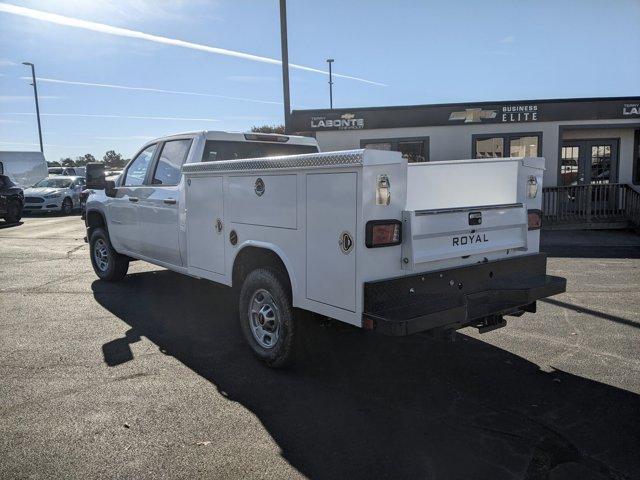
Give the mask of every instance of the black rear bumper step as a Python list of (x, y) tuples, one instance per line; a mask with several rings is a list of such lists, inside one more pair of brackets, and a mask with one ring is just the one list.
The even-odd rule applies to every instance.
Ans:
[(493, 315), (509, 314), (520, 309), (530, 311), (534, 310), (536, 300), (564, 292), (566, 288), (566, 279), (546, 274), (546, 254), (533, 254), (439, 271), (365, 283), (363, 325), (382, 334), (401, 336), (442, 327), (459, 328), (471, 324), (476, 320)]

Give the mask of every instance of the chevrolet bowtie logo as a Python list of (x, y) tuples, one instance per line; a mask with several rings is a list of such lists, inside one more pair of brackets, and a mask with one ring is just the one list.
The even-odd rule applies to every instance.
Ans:
[(355, 116), (355, 114), (350, 113), (346, 113), (342, 115), (341, 116), (340, 118), (347, 120), (353, 119)]
[(491, 119), (495, 118), (497, 114), (495, 110), (483, 110), (480, 108), (473, 108), (469, 109), (465, 109), (464, 111), (451, 112), (449, 119), (450, 121), (455, 120), (464, 120), (464, 123), (468, 123), (481, 122), (482, 119)]

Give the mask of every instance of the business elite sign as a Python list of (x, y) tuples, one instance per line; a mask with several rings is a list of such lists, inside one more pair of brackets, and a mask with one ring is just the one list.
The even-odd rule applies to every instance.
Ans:
[(338, 118), (334, 119), (328, 118), (325, 116), (316, 116), (311, 118), (311, 128), (314, 129), (325, 129), (352, 130), (363, 129), (365, 125), (364, 118), (358, 118), (354, 113), (344, 113)]
[(533, 122), (538, 120), (538, 105), (532, 105), (506, 105), (499, 108), (499, 110), (493, 109), (469, 108), (459, 111), (455, 111), (450, 114), (449, 121), (463, 121), (463, 123), (479, 123), (486, 119), (495, 122), (509, 123), (522, 122)]

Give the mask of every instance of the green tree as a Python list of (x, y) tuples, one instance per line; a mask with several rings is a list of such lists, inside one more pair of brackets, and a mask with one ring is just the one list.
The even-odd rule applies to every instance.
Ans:
[(285, 134), (285, 125), (263, 125), (261, 126), (253, 126), (251, 129), (252, 132), (259, 133), (266, 133)]
[(92, 163), (97, 161), (96, 160), (95, 158), (92, 154), (88, 153), (84, 155), (76, 158), (75, 162), (76, 166), (84, 166), (88, 163)]
[(103, 160), (105, 164), (105, 168), (110, 169), (120, 169), (125, 165), (126, 161), (122, 157), (122, 155), (118, 153), (113, 150), (109, 150), (104, 154)]
[(74, 160), (69, 157), (67, 157), (62, 159), (61, 158), (60, 165), (64, 167), (71, 167), (75, 166), (75, 164)]
[(47, 161), (47, 162), (48, 167), (57, 167), (61, 166), (61, 163), (57, 161)]

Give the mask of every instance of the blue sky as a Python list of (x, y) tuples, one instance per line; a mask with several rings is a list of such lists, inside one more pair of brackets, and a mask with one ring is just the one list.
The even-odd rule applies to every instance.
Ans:
[[(99, 157), (112, 148), (129, 157), (148, 138), (189, 130), (212, 129), (242, 131), (254, 125), (282, 123), (281, 67), (268, 61), (280, 58), (278, 0), (0, 0), (0, 150), (37, 150), (37, 138), (32, 89), (25, 77), (31, 73), (21, 62), (32, 61), (37, 70), (46, 158), (50, 160), (90, 153)], [(355, 78), (334, 78), (334, 106), (343, 107), (521, 99), (640, 95), (640, 2), (636, 0), (513, 1), (311, 0), (288, 0), (289, 62), (311, 69), (291, 69), (292, 108), (324, 108), (328, 106), (327, 76), (315, 70), (326, 70), (325, 58), (335, 58), (334, 72)]]

